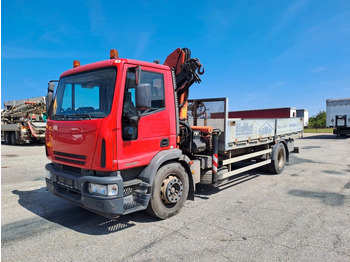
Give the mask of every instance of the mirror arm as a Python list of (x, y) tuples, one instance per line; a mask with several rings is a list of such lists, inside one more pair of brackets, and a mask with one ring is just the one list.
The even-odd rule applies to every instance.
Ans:
[(135, 72), (135, 85), (137, 86), (141, 81), (141, 66), (139, 65), (135, 67), (134, 66)]

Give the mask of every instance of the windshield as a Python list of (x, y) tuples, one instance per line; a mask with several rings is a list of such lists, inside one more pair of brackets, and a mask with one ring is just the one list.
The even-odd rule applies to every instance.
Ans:
[(69, 76), (63, 77), (60, 79), (54, 104), (52, 118), (54, 120), (78, 120), (107, 117), (111, 110), (114, 92), (116, 77), (116, 68), (112, 68), (105, 68)]

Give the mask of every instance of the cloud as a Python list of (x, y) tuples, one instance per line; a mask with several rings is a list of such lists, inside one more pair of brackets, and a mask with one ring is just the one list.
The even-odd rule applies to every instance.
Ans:
[(243, 100), (245, 102), (253, 101), (258, 99), (260, 97), (259, 92), (249, 92), (251, 93), (247, 93), (243, 96), (245, 96)]
[(284, 86), (289, 82), (286, 81), (277, 81), (275, 82), (265, 88), (268, 90), (272, 90), (277, 89)]
[[(324, 30), (328, 28), (329, 28), (330, 31), (334, 31), (334, 27), (336, 26), (337, 28), (336, 32), (346, 31), (348, 30), (347, 25), (348, 25), (347, 21), (350, 14), (350, 12), (346, 11), (338, 14), (337, 15), (326, 20), (316, 25), (311, 28), (306, 32), (305, 31), (305, 36), (309, 36), (312, 34), (320, 34), (324, 37)], [(345, 24), (344, 25), (344, 26), (341, 25)]]
[(141, 33), (140, 33), (137, 46), (135, 50), (135, 51), (134, 55), (135, 59), (139, 59), (143, 54), (150, 42), (151, 37), (152, 33), (149, 31), (145, 31)]
[(323, 66), (315, 68), (310, 71), (312, 73), (318, 73), (326, 70), (328, 68), (326, 67)]
[(38, 39), (42, 42), (48, 42), (56, 44), (60, 44), (70, 38), (75, 37), (82, 34), (81, 31), (78, 30), (69, 24), (62, 21), (59, 22), (53, 23), (46, 29), (46, 32)]
[(106, 22), (106, 18), (105, 14), (103, 10), (103, 7), (100, 1), (96, 0), (90, 0), (87, 5), (90, 9), (89, 13), (90, 31), (93, 35), (99, 36), (105, 32), (104, 27), (105, 29)]
[[(266, 94), (270, 92), (269, 91), (275, 90), (285, 86), (288, 84), (288, 81), (276, 81), (274, 82), (266, 84), (268, 85), (263, 85), (258, 87), (254, 87), (254, 91), (248, 92), (243, 94), (243, 98), (242, 100), (243, 102), (258, 101), (265, 100), (265, 102), (267, 98)], [(253, 89), (253, 87), (251, 87), (248, 89)]]
[(237, 20), (239, 10), (240, 10), (235, 1), (228, 1), (219, 5), (215, 5), (210, 1), (208, 0), (206, 10), (203, 16), (200, 16), (199, 19), (203, 20), (203, 24), (205, 28), (204, 33), (205, 31), (205, 38), (210, 40), (212, 42), (219, 42), (228, 37), (230, 31), (236, 26), (234, 22), (236, 18)]
[(299, 0), (287, 8), (287, 10), (283, 13), (282, 17), (279, 21), (268, 33), (266, 37), (264, 42), (267, 42), (272, 38), (289, 23), (289, 21), (293, 19), (297, 14), (299, 10), (303, 8), (308, 1), (309, 0)]
[(15, 59), (42, 58), (69, 58), (74, 57), (81, 53), (81, 51), (57, 51), (47, 50), (47, 51), (35, 49), (30, 49), (22, 47), (4, 46), (3, 44), (1, 54), (2, 58), (9, 59)]

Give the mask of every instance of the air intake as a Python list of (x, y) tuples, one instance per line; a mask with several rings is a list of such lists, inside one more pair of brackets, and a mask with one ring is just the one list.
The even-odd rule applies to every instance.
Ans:
[(105, 141), (103, 138), (101, 148), (101, 167), (103, 167), (103, 169), (106, 165), (106, 152)]

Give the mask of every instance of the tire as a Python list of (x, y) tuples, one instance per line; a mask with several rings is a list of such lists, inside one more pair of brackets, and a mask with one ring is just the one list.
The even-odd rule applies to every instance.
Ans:
[(9, 132), (5, 132), (4, 136), (5, 144), (7, 145), (11, 145), (11, 133)]
[(16, 145), (17, 144), (16, 133), (15, 132), (11, 132), (11, 137), (10, 135), (11, 143), (12, 145)]
[(151, 215), (161, 219), (165, 219), (175, 215), (179, 213), (184, 204), (187, 199), (189, 190), (189, 180), (188, 175), (184, 167), (179, 163), (174, 162), (165, 165), (160, 168), (157, 172), (155, 178), (153, 182), (151, 193), (151, 198), (148, 206), (146, 210)]
[(278, 174), (282, 173), (286, 163), (286, 151), (285, 147), (281, 142), (274, 146), (276, 146), (276, 150), (275, 148), (274, 151), (273, 158), (271, 159), (272, 161), (267, 167), (267, 168), (269, 172), (274, 174)]

